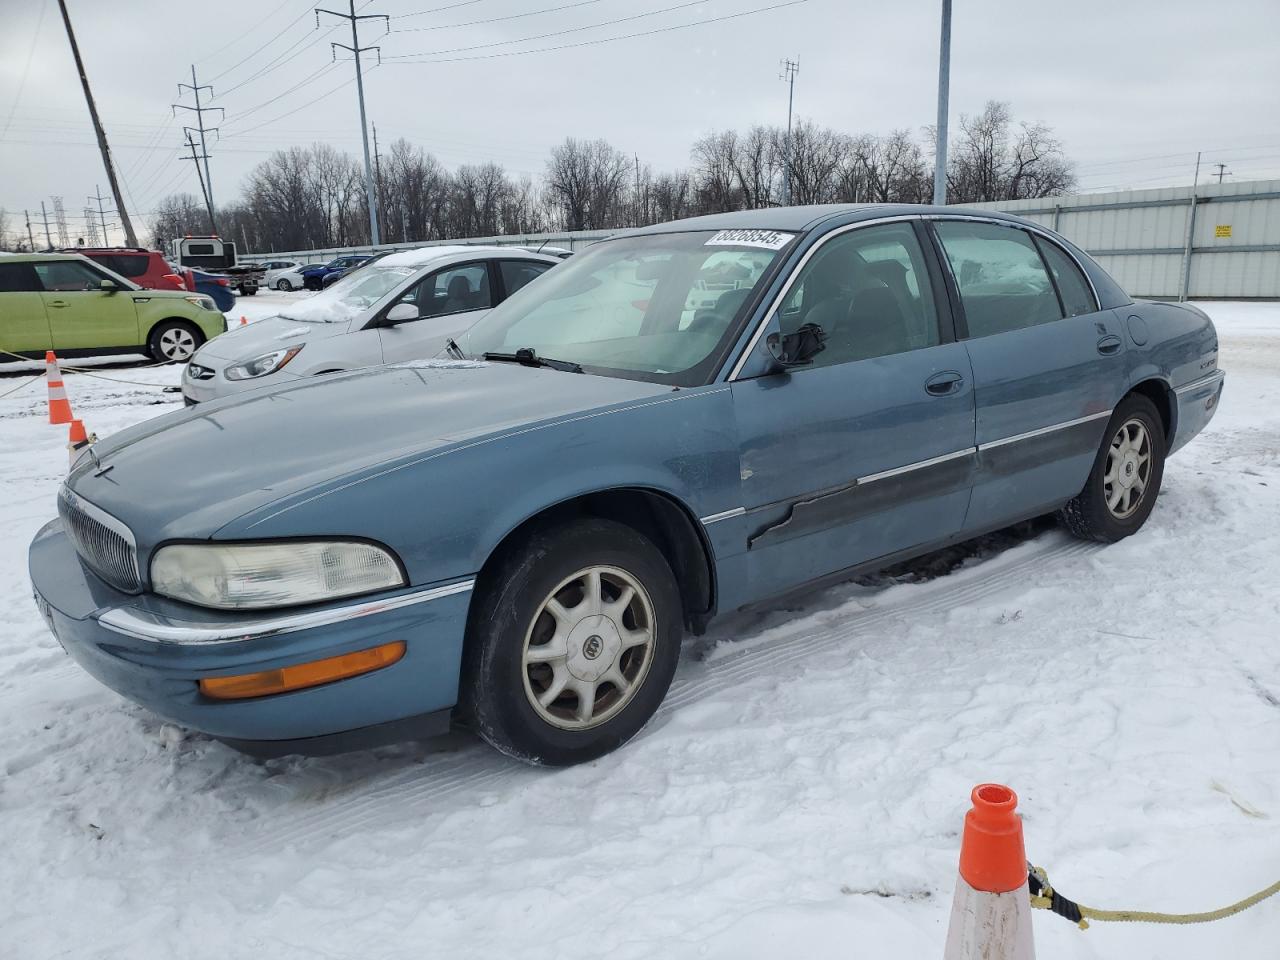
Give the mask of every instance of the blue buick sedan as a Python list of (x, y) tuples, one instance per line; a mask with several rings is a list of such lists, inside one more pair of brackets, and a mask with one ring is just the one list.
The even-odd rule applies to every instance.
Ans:
[(28, 555), (37, 602), (62, 645), (92, 676), (159, 715), (253, 753), (322, 752), (428, 735), (461, 721), (506, 754), (534, 763), (571, 764), (601, 756), (636, 735), (660, 704), (675, 672), (682, 638), (725, 612), (932, 550), (1029, 517), (1056, 512), (1074, 535), (1111, 543), (1139, 530), (1156, 504), (1165, 460), (1213, 417), (1223, 387), (1213, 323), (1195, 306), (1132, 301), (1084, 252), (1041, 226), (1008, 216), (915, 206), (830, 206), (749, 211), (642, 228), (592, 246), (490, 312), (441, 359), (380, 367), (239, 395), (161, 417), (97, 443), (76, 463), (59, 495), (59, 516), (38, 533)]

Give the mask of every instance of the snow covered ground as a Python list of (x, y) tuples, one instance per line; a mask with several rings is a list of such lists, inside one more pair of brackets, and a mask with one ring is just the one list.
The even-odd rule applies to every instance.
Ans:
[[(1203, 303), (1219, 325), (1228, 388), (1211, 428), (1169, 462), (1159, 505), (1143, 533), (1111, 548), (1075, 542), (1057, 530), (999, 537), (945, 559), (957, 568), (942, 577), (878, 577), (816, 593), (790, 608), (728, 621), (689, 646), (666, 706), (630, 746), (596, 763), (562, 772), (518, 767), (465, 736), (335, 758), (256, 761), (166, 725), (98, 685), (61, 653), (30, 601), (25, 546), (49, 516), (65, 465), (65, 429), (45, 424), (41, 383), (0, 399), (0, 958), (226, 958), (728, 958), (941, 957), (967, 792), (977, 781), (1005, 781), (1019, 792), (1029, 853), (1067, 894), (1095, 906), (1197, 911), (1230, 902), (1280, 877), (1280, 304)], [(1043, 958), (1191, 958), (1271, 955), (1280, 939), (1280, 901), (1230, 920), (1189, 928), (1097, 924), (1085, 933), (1044, 912), (1035, 916), (1037, 949)], [(103, 367), (93, 377), (66, 376), (76, 412), (101, 434), (178, 407), (177, 370)], [(283, 300), (275, 294), (240, 300), (236, 311), (257, 319)], [(0, 375), (0, 393), (22, 382)]]

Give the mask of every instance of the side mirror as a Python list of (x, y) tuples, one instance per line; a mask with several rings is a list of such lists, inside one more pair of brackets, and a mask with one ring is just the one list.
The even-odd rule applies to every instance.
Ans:
[(770, 334), (765, 343), (778, 366), (783, 369), (811, 364), (816, 356), (824, 350), (827, 336), (819, 325), (812, 323), (804, 323), (793, 333), (784, 335), (777, 333)]
[(405, 322), (420, 319), (420, 314), (417, 305), (401, 302), (390, 308), (383, 318), (382, 326), (393, 326)]
[(119, 289), (118, 285), (112, 280), (104, 278), (100, 280), (99, 285), (100, 290), (107, 293), (114, 293)]

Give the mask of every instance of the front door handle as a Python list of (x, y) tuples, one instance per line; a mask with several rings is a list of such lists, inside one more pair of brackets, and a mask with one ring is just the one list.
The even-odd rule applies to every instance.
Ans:
[(1116, 335), (1109, 335), (1103, 337), (1098, 340), (1097, 345), (1098, 352), (1103, 355), (1112, 355), (1119, 352), (1122, 345), (1122, 341), (1120, 337)]
[(964, 380), (961, 374), (955, 371), (943, 371), (933, 376), (926, 381), (925, 386), (926, 392), (933, 396), (944, 396), (954, 394), (962, 388)]
[(66, 301), (60, 300), (52, 300), (54, 301), (49, 301), (47, 305), (52, 307), (61, 308), (67, 306)]

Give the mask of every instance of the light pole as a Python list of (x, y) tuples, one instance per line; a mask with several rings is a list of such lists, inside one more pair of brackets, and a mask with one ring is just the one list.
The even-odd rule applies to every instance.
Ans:
[(936, 155), (933, 200), (934, 205), (944, 205), (946, 201), (946, 169), (947, 159), (950, 55), (952, 0), (942, 0), (942, 16), (940, 42), (937, 117), (936, 134)]

